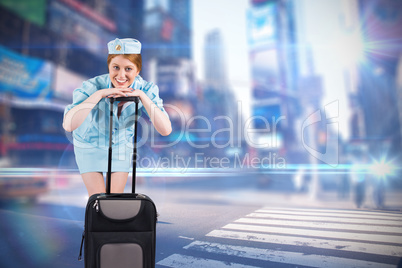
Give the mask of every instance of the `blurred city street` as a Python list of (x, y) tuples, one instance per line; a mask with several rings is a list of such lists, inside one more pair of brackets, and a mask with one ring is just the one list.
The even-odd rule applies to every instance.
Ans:
[[(257, 176), (234, 175), (230, 176), (164, 177), (151, 177), (145, 172), (146, 177), (139, 177), (138, 192), (151, 196), (155, 202), (158, 210), (156, 267), (339, 267), (340, 262), (345, 267), (396, 267), (402, 255), (402, 200), (400, 191), (387, 190), (384, 209), (374, 208), (369, 196), (362, 209), (357, 209), (352, 198), (340, 199), (337, 192), (333, 190), (321, 192), (320, 196), (313, 198), (306, 193), (293, 193), (280, 181), (273, 181), (269, 187)], [(37, 203), (17, 202), (2, 203), (0, 211), (2, 221), (0, 225), (3, 236), (1, 247), (2, 267), (53, 267), (57, 262), (57, 267), (84, 267), (83, 262), (77, 261), (84, 222), (84, 216), (87, 197), (86, 189), (77, 175), (68, 177), (54, 178), (49, 192), (38, 199)], [(126, 193), (131, 188), (129, 184)]]
[[(137, 183), (136, 191), (147, 195), (155, 201), (159, 213), (156, 238), (156, 267), (398, 267), (402, 264), (402, 1), (388, 0), (99, 0), (0, 0), (0, 236), (0, 268), (84, 267), (84, 262), (78, 261), (88, 194), (76, 161), (88, 161), (90, 172), (105, 170), (94, 158), (106, 159), (108, 135), (118, 148), (119, 160), (133, 160), (133, 119), (131, 103), (118, 100), (113, 130), (106, 115), (111, 111), (105, 92), (118, 90), (140, 95), (140, 115), (138, 120)], [(113, 78), (115, 67), (108, 57), (123, 48), (117, 42), (127, 38), (137, 39), (142, 45), (134, 63), (132, 51), (116, 58), (129, 63)], [(169, 116), (151, 119), (146, 107), (158, 107)], [(69, 108), (90, 104), (95, 105), (72, 119)], [(124, 192), (131, 192), (130, 178)], [(87, 157), (93, 148), (97, 153)]]

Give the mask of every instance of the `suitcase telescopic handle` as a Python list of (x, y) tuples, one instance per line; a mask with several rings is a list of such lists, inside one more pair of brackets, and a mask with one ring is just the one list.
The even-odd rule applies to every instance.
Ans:
[(118, 97), (114, 99), (117, 101), (128, 101), (132, 102), (139, 103), (139, 97), (134, 96), (132, 97)]
[(109, 132), (109, 139), (108, 162), (108, 170), (106, 184), (106, 193), (110, 195), (111, 187), (111, 177), (112, 155), (112, 134), (111, 136), (113, 125), (113, 107), (114, 101), (126, 101), (135, 102), (135, 110), (134, 133), (134, 141), (133, 158), (132, 181), (132, 193), (135, 193), (136, 179), (136, 174), (137, 152), (137, 131), (138, 111), (139, 97), (119, 97), (117, 98), (110, 98), (110, 109)]

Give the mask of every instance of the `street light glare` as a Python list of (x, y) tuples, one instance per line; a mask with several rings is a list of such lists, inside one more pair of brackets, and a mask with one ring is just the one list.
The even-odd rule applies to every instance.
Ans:
[(372, 165), (370, 169), (372, 174), (382, 178), (384, 178), (387, 176), (393, 175), (395, 170), (395, 166), (388, 162), (387, 162), (384, 158), (379, 161), (375, 161)]

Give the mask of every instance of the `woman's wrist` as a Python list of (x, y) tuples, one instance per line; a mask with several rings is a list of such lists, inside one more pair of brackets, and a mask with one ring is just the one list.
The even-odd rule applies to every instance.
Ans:
[(139, 97), (142, 102), (144, 101), (147, 96), (146, 95), (144, 91), (140, 90), (138, 90), (139, 92)]
[(103, 94), (104, 89), (100, 90), (97, 90), (97, 91), (93, 93), (94, 97), (100, 100), (103, 98), (104, 92)]

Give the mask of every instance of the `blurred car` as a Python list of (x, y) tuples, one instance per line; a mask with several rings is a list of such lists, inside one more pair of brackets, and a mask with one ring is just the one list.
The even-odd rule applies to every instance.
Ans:
[(44, 176), (19, 177), (12, 176), (14, 177), (0, 177), (0, 199), (1, 201), (18, 199), (27, 200), (34, 203), (37, 199), (37, 197), (45, 193), (49, 190), (48, 178)]

